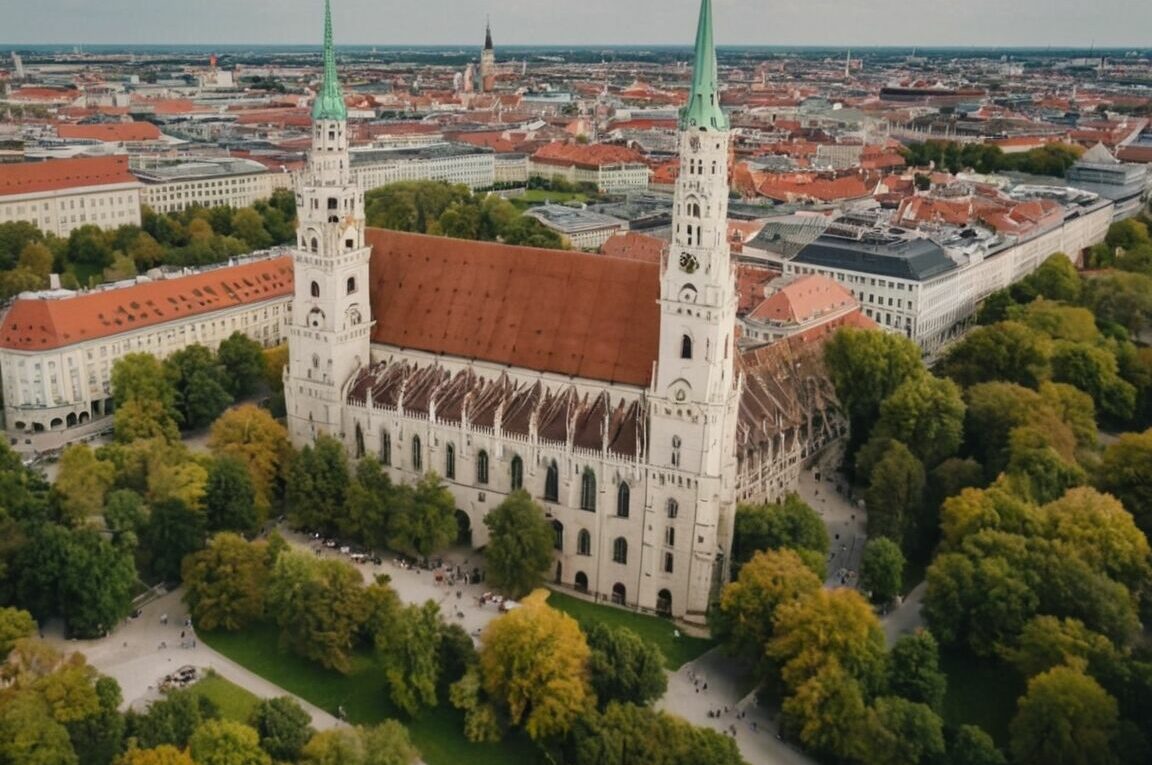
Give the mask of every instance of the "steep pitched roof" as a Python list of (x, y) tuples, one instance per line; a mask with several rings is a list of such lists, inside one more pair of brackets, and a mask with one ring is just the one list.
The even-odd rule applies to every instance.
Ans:
[(370, 264), (372, 314), (375, 321), (372, 342), (580, 377), (641, 386), (648, 385), (659, 349), (659, 264), (592, 254), (476, 242), (370, 228), (365, 239), (373, 248)]
[(18, 298), (0, 322), (0, 347), (15, 350), (35, 351), (52, 349), (237, 306), (290, 295), (293, 290), (292, 258), (287, 256), (221, 268), (183, 277), (142, 283), (128, 287), (91, 292), (64, 298)]
[(129, 170), (128, 157), (124, 155), (101, 157), (47, 160), (43, 162), (26, 162), (5, 165), (0, 175), (0, 196), (55, 191), (73, 188), (80, 188), (138, 182)]

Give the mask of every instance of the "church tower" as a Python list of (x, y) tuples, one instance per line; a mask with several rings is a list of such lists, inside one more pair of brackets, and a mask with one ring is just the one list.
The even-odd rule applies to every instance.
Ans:
[(489, 93), (494, 91), (496, 75), (495, 54), (491, 34), (490, 21), (486, 25), (486, 33), (484, 47), (481, 54), (479, 73), (482, 92)]
[[(651, 487), (654, 514), (673, 518), (670, 501), (680, 508), (678, 525), (691, 518), (689, 560), (673, 562), (671, 575), (683, 586), (668, 589), (690, 593), (686, 618), (701, 618), (710, 597), (726, 575), (731, 545), (735, 497), (735, 439), (740, 385), (734, 367), (737, 294), (727, 235), (729, 180), (729, 122), (721, 108), (710, 0), (702, 0), (696, 40), (693, 78), (688, 104), (680, 111), (679, 132), (680, 170), (675, 189), (672, 241), (662, 267), (660, 349), (650, 398), (649, 463), (667, 475)], [(644, 569), (655, 580), (669, 576), (666, 553)]]
[(297, 446), (312, 442), (320, 433), (340, 437), (343, 390), (356, 368), (368, 363), (371, 321), (368, 287), (370, 247), (365, 246), (364, 196), (351, 178), (346, 109), (336, 71), (329, 0), (325, 0), (324, 75), (312, 109), (312, 144), (307, 167), (297, 188), (297, 245), (293, 255), (295, 289), (289, 333), (289, 364), (284, 376), (290, 439)]

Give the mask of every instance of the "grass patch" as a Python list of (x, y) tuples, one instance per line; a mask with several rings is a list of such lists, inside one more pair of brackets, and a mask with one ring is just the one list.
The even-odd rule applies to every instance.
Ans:
[(709, 639), (693, 637), (682, 634), (678, 638), (674, 636), (675, 624), (663, 618), (641, 614), (610, 606), (600, 605), (557, 592), (551, 592), (547, 601), (549, 605), (572, 616), (584, 627), (599, 622), (614, 627), (627, 627), (645, 639), (659, 646), (664, 655), (666, 667), (674, 671), (686, 663), (693, 660), (715, 646), (715, 642)]
[(941, 667), (948, 677), (948, 687), (944, 703), (943, 716), (947, 725), (954, 727), (966, 724), (982, 727), (1002, 748), (1008, 744), (1010, 722), (1015, 713), (1017, 700), (1025, 691), (1025, 681), (1015, 669), (999, 660), (978, 658), (966, 653), (941, 651)]
[(561, 204), (572, 201), (583, 203), (589, 202), (589, 197), (585, 194), (578, 192), (561, 192), (538, 189), (530, 189), (519, 195), (509, 198), (510, 202), (517, 207), (523, 209), (533, 206), (547, 203), (556, 204)]
[(191, 686), (189, 690), (196, 695), (207, 698), (215, 704), (224, 719), (247, 723), (250, 717), (260, 700), (256, 695), (213, 672), (209, 672), (205, 677)]
[(200, 637), (207, 644), (232, 660), (290, 692), (331, 713), (343, 706), (351, 723), (371, 726), (389, 718), (401, 720), (410, 732), (412, 739), (428, 765), (536, 765), (539, 756), (537, 747), (520, 732), (512, 732), (500, 744), (472, 744), (463, 735), (463, 713), (451, 707), (445, 696), (438, 708), (424, 711), (419, 718), (409, 719), (391, 703), (387, 693), (386, 681), (367, 653), (355, 657), (352, 670), (347, 676), (328, 670), (293, 654), (279, 649), (278, 632), (273, 624), (255, 625), (239, 633), (201, 633)]

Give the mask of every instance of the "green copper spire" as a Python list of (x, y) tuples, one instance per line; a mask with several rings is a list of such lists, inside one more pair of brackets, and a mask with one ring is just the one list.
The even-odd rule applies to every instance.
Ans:
[(729, 130), (729, 124), (726, 116), (720, 106), (719, 83), (715, 50), (713, 40), (711, 0), (701, 0), (701, 4), (695, 48), (695, 56), (692, 86), (688, 103), (680, 112), (680, 129), (705, 129), (723, 131)]
[(337, 74), (333, 42), (330, 6), (330, 0), (325, 0), (324, 59), (324, 79), (320, 90), (316, 96), (312, 112), (313, 121), (324, 120), (347, 121), (347, 112)]

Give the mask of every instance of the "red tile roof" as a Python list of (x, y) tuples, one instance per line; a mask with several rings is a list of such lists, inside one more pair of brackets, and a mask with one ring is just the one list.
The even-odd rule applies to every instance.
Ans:
[(43, 162), (28, 162), (3, 165), (0, 171), (0, 196), (55, 191), (67, 189), (138, 182), (128, 170), (128, 156), (117, 155), (104, 157), (48, 160)]
[(629, 163), (643, 163), (643, 157), (636, 151), (628, 148), (603, 144), (577, 144), (551, 143), (540, 148), (532, 157), (533, 161), (561, 165), (574, 165), (582, 167), (595, 168), (605, 165)]
[(17, 299), (0, 324), (0, 347), (14, 350), (35, 351), (52, 349), (247, 304), (251, 304), (289, 295), (293, 292), (293, 270), (291, 258), (287, 256), (216, 269), (188, 276), (81, 294), (74, 297)]
[(607, 256), (639, 260), (646, 262), (659, 264), (666, 243), (661, 239), (630, 231), (623, 231), (609, 237), (600, 247), (600, 253)]
[(370, 294), (374, 321), (373, 342), (579, 377), (642, 386), (648, 386), (659, 346), (659, 264), (600, 255), (476, 242), (369, 228), (366, 241), (372, 246)]
[(92, 139), (108, 142), (141, 141), (151, 141), (158, 140), (161, 136), (160, 130), (154, 124), (146, 122), (118, 122), (112, 123), (76, 125), (62, 124), (57, 126), (58, 136), (63, 139)]
[(803, 275), (777, 287), (776, 291), (752, 311), (751, 318), (790, 324), (801, 324), (823, 315), (827, 315), (858, 304), (853, 295), (838, 283), (822, 275)]

